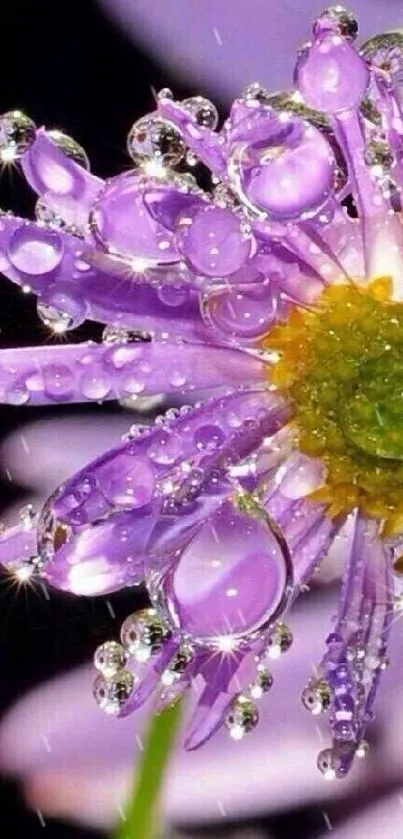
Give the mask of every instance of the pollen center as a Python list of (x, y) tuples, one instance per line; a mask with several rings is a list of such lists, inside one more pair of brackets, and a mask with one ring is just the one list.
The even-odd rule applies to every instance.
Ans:
[(390, 282), (382, 277), (364, 288), (350, 284), (336, 285), (325, 290), (312, 311), (293, 310), (285, 323), (274, 328), (265, 338), (263, 346), (277, 351), (279, 359), (274, 369), (274, 383), (286, 390), (294, 405), (294, 420), (300, 451), (322, 459), (326, 468), (326, 485), (315, 493), (315, 497), (327, 503), (330, 514), (335, 515), (358, 505), (369, 514), (385, 519), (385, 530), (391, 532), (403, 529), (403, 304), (390, 301)]

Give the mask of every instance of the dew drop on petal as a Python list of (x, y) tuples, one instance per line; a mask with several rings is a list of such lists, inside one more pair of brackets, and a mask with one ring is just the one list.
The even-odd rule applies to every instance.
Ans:
[(9, 260), (12, 266), (25, 274), (36, 276), (50, 273), (56, 269), (62, 261), (64, 249), (62, 238), (57, 232), (43, 228), (38, 228), (33, 225), (27, 224), (16, 229), (10, 239), (7, 250)]

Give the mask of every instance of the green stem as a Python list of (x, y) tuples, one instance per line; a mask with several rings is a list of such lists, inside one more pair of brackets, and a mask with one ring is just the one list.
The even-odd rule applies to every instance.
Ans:
[(177, 702), (174, 706), (155, 716), (151, 719), (140, 761), (134, 777), (132, 791), (125, 812), (124, 819), (116, 830), (113, 839), (157, 839), (160, 834), (159, 815), (160, 799), (164, 775), (176, 734), (180, 718), (181, 703)]

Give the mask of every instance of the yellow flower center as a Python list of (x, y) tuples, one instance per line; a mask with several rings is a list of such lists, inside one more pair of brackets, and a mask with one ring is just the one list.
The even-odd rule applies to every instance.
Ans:
[(389, 278), (380, 278), (365, 287), (348, 284), (333, 285), (324, 291), (313, 310), (293, 309), (286, 322), (273, 328), (263, 341), (264, 348), (277, 352), (278, 360), (273, 372), (274, 383), (289, 394), (294, 406), (294, 422), (300, 451), (321, 458), (326, 468), (326, 483), (313, 494), (315, 498), (325, 502), (331, 517), (359, 506), (367, 513), (383, 520), (383, 532), (392, 533), (403, 530), (403, 304), (390, 301), (391, 284)]

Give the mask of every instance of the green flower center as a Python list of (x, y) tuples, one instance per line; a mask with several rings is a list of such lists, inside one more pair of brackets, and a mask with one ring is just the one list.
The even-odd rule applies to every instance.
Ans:
[(368, 362), (360, 367), (359, 375), (354, 387), (354, 392), (340, 408), (338, 413), (341, 427), (346, 439), (355, 445), (361, 451), (373, 457), (403, 461), (403, 361), (386, 353), (374, 362)]

